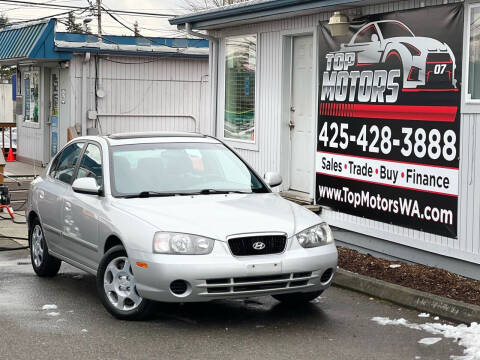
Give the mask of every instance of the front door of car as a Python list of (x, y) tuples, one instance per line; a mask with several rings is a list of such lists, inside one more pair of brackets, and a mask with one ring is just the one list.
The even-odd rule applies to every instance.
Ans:
[(62, 212), (63, 196), (69, 188), (76, 166), (81, 154), (84, 144), (83, 142), (76, 142), (65, 148), (55, 159), (44, 182), (36, 190), (35, 196), (37, 201), (40, 218), (49, 247), (53, 251), (61, 254), (64, 252), (61, 239), (62, 227)]
[[(103, 196), (97, 195), (85, 194), (74, 192), (71, 186), (65, 193), (63, 203), (63, 242), (68, 245), (68, 257), (92, 269), (96, 269), (98, 262), (98, 245), (99, 241), (98, 237), (99, 221), (101, 217), (101, 212)], [(96, 143), (88, 143), (86, 147), (78, 168), (75, 179), (90, 177), (94, 178), (99, 186), (103, 189), (103, 181), (102, 154), (100, 146)]]

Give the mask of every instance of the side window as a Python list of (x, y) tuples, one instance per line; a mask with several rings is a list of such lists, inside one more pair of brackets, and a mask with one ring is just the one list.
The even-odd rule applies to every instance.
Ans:
[(52, 170), (50, 173), (51, 176), (56, 179), (66, 183), (71, 184), (74, 171), (82, 150), (84, 146), (84, 143), (74, 143), (69, 146), (63, 150), (61, 154), (55, 161), (56, 163), (58, 158), (58, 166), (52, 166)]
[(52, 177), (54, 177), (55, 172), (57, 167), (58, 167), (59, 162), (62, 155), (63, 154), (58, 154), (53, 161), (52, 166), (51, 164), (49, 175)]
[(375, 27), (372, 23), (371, 25), (362, 30), (357, 35), (354, 41), (354, 43), (366, 43), (371, 42), (371, 38), (373, 34), (377, 34), (378, 35)]
[(102, 186), (103, 182), (102, 162), (101, 151), (98, 146), (93, 144), (89, 144), (86, 149), (82, 158), (78, 172), (77, 179), (79, 178), (90, 177), (94, 178), (99, 186)]

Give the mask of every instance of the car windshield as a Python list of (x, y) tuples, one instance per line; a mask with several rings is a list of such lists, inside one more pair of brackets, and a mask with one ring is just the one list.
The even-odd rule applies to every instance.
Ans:
[(413, 33), (409, 30), (406, 26), (399, 22), (379, 22), (378, 25), (382, 34), (383, 38), (386, 39), (397, 37), (414, 37)]
[(111, 154), (112, 178), (112, 192), (115, 197), (137, 197), (196, 194), (208, 194), (236, 192), (246, 193), (257, 192), (270, 192), (260, 180), (236, 154), (222, 144), (214, 143), (155, 143), (151, 144), (137, 144), (113, 146)]

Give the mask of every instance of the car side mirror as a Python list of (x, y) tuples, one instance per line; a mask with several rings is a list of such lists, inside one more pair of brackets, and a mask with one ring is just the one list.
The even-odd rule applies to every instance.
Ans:
[(72, 187), (73, 191), (79, 193), (83, 194), (96, 195), (100, 195), (100, 186), (98, 186), (96, 180), (93, 178), (89, 177), (85, 177), (83, 178), (79, 178), (74, 181), (72, 185)]
[(275, 187), (281, 185), (282, 181), (282, 179), (281, 175), (277, 172), (266, 172), (264, 176), (264, 179), (267, 184), (271, 187)]
[(371, 37), (371, 42), (378, 42), (379, 40), (379, 38), (377, 34), (372, 34)]

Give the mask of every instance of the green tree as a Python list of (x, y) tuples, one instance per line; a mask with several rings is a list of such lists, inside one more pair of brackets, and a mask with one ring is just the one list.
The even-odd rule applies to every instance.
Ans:
[(8, 25), (9, 23), (8, 17), (4, 14), (0, 14), (0, 29)]
[(83, 33), (82, 25), (76, 22), (76, 20), (75, 16), (73, 12), (70, 12), (68, 15), (66, 27), (67, 32), (74, 33)]

